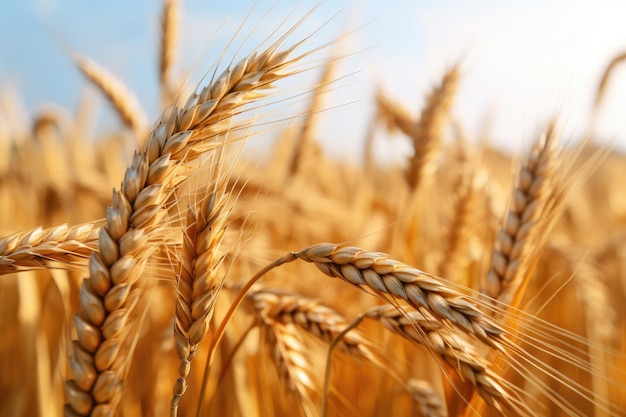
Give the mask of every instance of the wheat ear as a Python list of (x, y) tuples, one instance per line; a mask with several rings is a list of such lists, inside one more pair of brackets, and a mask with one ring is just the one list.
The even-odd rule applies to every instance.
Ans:
[(466, 272), (466, 268), (469, 258), (468, 254), (474, 228), (474, 223), (478, 216), (480, 199), (477, 190), (476, 184), (478, 180), (474, 173), (469, 167), (465, 166), (454, 188), (454, 208), (452, 218), (446, 229), (445, 241), (447, 246), (445, 251), (446, 255), (442, 260), (439, 267), (439, 275), (463, 284), (470, 287), (469, 279)]
[(98, 228), (95, 223), (88, 223), (72, 227), (62, 225), (46, 229), (38, 227), (30, 231), (11, 235), (0, 240), (0, 275), (31, 269), (45, 268), (50, 261), (62, 262), (65, 267), (77, 266), (76, 261), (88, 258), (97, 246)]
[(407, 391), (418, 405), (419, 415), (423, 417), (445, 417), (447, 415), (443, 401), (440, 395), (435, 390), (430, 383), (424, 380), (413, 379), (406, 382), (405, 387)]
[(176, 50), (180, 17), (180, 5), (179, 0), (164, 0), (161, 20), (161, 38), (159, 60), (159, 75), (161, 99), (161, 107), (165, 108), (172, 98), (173, 87), (171, 83), (171, 73)]
[(399, 129), (406, 137), (411, 137), (416, 121), (414, 121), (407, 109), (398, 103), (386, 96), (380, 88), (376, 91), (376, 111), (377, 109), (376, 119), (384, 122), (388, 132), (392, 133)]
[(490, 346), (499, 348), (504, 330), (478, 309), (471, 298), (450, 288), (435, 277), (391, 258), (386, 254), (378, 252), (369, 252), (359, 248), (327, 243), (321, 243), (307, 248), (294, 254), (297, 258), (315, 264), (322, 272), (331, 277), (339, 278), (363, 290), (371, 291), (385, 299), (400, 299), (406, 301), (420, 312), (431, 315), (444, 323), (448, 322), (464, 332), (470, 334)]
[[(247, 295), (262, 321), (274, 320), (286, 324), (294, 324), (323, 341), (330, 344), (333, 340), (348, 324), (344, 317), (331, 308), (322, 304), (317, 300), (297, 294), (290, 293), (282, 290), (270, 288), (251, 292)], [(350, 355), (376, 362), (375, 355), (370, 344), (362, 337), (353, 332), (345, 335), (338, 344), (341, 349)]]
[[(359, 334), (357, 330), (343, 332), (348, 326), (347, 320), (332, 308), (321, 303), (315, 299), (292, 293), (279, 289), (266, 288), (258, 291), (251, 291), (246, 298), (251, 301), (260, 321), (266, 326), (271, 326), (273, 322), (290, 325), (296, 325), (308, 333), (331, 346), (340, 348), (345, 352), (356, 359), (363, 359), (402, 384), (418, 405), (423, 416), (445, 416), (445, 409), (442, 399), (427, 382), (414, 380), (404, 381), (393, 367), (392, 360), (379, 353), (373, 344)], [(279, 373), (285, 378), (290, 378), (289, 374), (280, 372), (279, 368)], [(292, 379), (288, 384), (294, 384)], [(279, 366), (285, 365), (277, 362)]]
[(450, 111), (457, 88), (459, 76), (459, 66), (455, 66), (445, 74), (439, 86), (434, 89), (428, 97), (426, 104), (417, 123), (412, 128), (410, 137), (414, 148), (414, 156), (410, 159), (406, 174), (407, 181), (411, 189), (417, 189), (421, 181), (431, 173), (438, 149), (441, 145), (441, 139), (444, 125), (449, 116)]
[(541, 136), (533, 148), (526, 162), (521, 168), (517, 184), (514, 190), (510, 207), (503, 225), (497, 236), (490, 269), (487, 275), (487, 282), (483, 291), (489, 296), (507, 304), (513, 303), (515, 297), (519, 298), (524, 289), (523, 282), (528, 273), (527, 268), (529, 260), (529, 255), (533, 249), (533, 245), (537, 242), (536, 238), (542, 219), (547, 218), (546, 211), (549, 207), (550, 199), (553, 194), (554, 176), (559, 160), (558, 150), (556, 144), (556, 134), (552, 125), (546, 133)]
[(164, 201), (176, 182), (176, 166), (222, 145), (216, 138), (234, 129), (230, 123), (232, 116), (241, 112), (241, 107), (262, 97), (262, 90), (270, 87), (270, 83), (291, 74), (284, 69), (306, 55), (288, 58), (299, 44), (283, 51), (278, 50), (279, 44), (275, 44), (265, 51), (248, 56), (232, 68), (227, 69), (212, 83), (191, 96), (183, 108), (174, 108), (168, 116), (158, 121), (146, 143), (144, 151), (135, 155), (131, 167), (127, 169), (120, 191), (113, 190), (113, 205), (107, 210), (106, 225), (100, 229), (99, 252), (91, 255), (90, 262), (90, 277), (84, 281), (80, 292), (81, 312), (76, 315), (74, 322), (78, 338), (70, 358), (70, 362), (74, 378), (66, 382), (68, 396), (67, 415), (89, 415), (114, 414), (122, 391), (125, 358), (119, 356), (123, 346), (131, 343), (123, 334), (132, 324), (130, 318), (134, 304), (129, 304), (129, 295), (135, 287), (148, 255), (144, 244), (150, 232), (157, 230)]
[(435, 356), (454, 369), (462, 380), (472, 385), (476, 391), (486, 402), (502, 412), (505, 407), (523, 414), (530, 410), (519, 409), (519, 404), (523, 404), (519, 398), (512, 397), (503, 387), (504, 379), (489, 368), (489, 363), (466, 340), (463, 333), (445, 326), (427, 311), (416, 311), (412, 310), (404, 312), (394, 306), (386, 305), (368, 310), (365, 314), (366, 317), (380, 321), (386, 328), (408, 340), (426, 347)]
[(271, 356), (279, 375), (281, 381), (286, 382), (289, 390), (296, 393), (301, 401), (299, 404), (306, 416), (313, 416), (317, 414), (315, 411), (315, 404), (310, 395), (316, 392), (316, 383), (314, 382), (310, 373), (308, 358), (308, 349), (295, 325), (291, 324), (285, 324), (275, 321), (270, 321), (264, 326), (266, 339), (271, 348)]
[(183, 235), (182, 255), (180, 257), (180, 272), (177, 276), (176, 317), (174, 330), (175, 348), (180, 360), (178, 371), (180, 375), (175, 384), (171, 404), (171, 416), (177, 415), (178, 404), (187, 387), (186, 380), (190, 372), (191, 364), (199, 344), (208, 331), (214, 305), (224, 280), (218, 276), (218, 269), (223, 259), (219, 250), (226, 228), (228, 212), (225, 208), (226, 202), (226, 193), (222, 186), (216, 186), (216, 189), (205, 198), (197, 211), (192, 207), (188, 207), (186, 225)]
[(83, 56), (75, 55), (73, 57), (75, 63), (86, 78), (98, 88), (105, 96), (117, 113), (125, 125), (132, 129), (136, 136), (140, 138), (144, 135), (146, 124), (146, 116), (136, 97), (122, 81), (105, 69), (93, 61)]

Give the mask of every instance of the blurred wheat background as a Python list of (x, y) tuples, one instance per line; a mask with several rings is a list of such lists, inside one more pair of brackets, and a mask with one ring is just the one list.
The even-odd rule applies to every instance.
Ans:
[[(49, 33), (67, 61), (68, 75), (85, 93), (75, 102), (35, 106), (30, 92), (22, 102), (19, 82), (1, 86), (0, 115), (0, 407), (1, 415), (182, 415), (250, 416), (499, 415), (621, 416), (626, 414), (626, 159), (620, 150), (625, 136), (614, 138), (615, 149), (606, 145), (606, 135), (619, 134), (624, 116), (614, 117), (623, 55), (607, 47), (605, 57), (590, 57), (586, 86), (563, 68), (562, 110), (536, 106), (542, 113), (523, 127), (505, 111), (488, 112), (484, 102), (469, 100), (463, 91), (479, 91), (471, 70), (497, 59), (512, 64), (518, 58), (485, 57), (486, 52), (443, 51), (419, 73), (392, 60), (378, 63), (378, 74), (356, 73), (373, 54), (363, 42), (378, 35), (330, 12), (328, 4), (269, 10), (260, 4), (246, 20), (249, 5), (201, 51), (217, 28), (188, 25), (183, 2), (165, 0), (155, 13), (154, 60), (143, 64), (154, 82), (153, 93), (138, 89), (61, 33)], [(462, 6), (449, 19), (463, 33)], [(185, 48), (188, 32), (200, 38), (191, 54)], [(523, 88), (511, 80), (510, 101)], [(433, 49), (441, 48), (433, 37), (420, 40)], [(56, 83), (44, 67), (38, 77)], [(559, 37), (551, 38), (552, 50), (559, 51)]]

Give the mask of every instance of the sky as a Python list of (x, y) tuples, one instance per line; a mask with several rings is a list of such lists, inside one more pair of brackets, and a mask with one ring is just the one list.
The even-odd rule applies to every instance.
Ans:
[[(332, 19), (316, 36), (323, 41), (350, 32), (344, 59), (340, 62), (340, 75), (349, 74), (338, 82), (324, 103), (330, 110), (321, 114), (318, 134), (330, 151), (339, 156), (357, 153), (374, 110), (373, 94), (379, 86), (418, 116), (427, 93), (449, 67), (460, 61), (462, 76), (453, 114), (471, 138), (487, 133), (495, 146), (515, 151), (531, 141), (550, 118), (557, 115), (566, 141), (584, 135), (591, 123), (591, 105), (602, 71), (614, 56), (626, 51), (625, 0), (527, 0), (523, 2), (505, 2), (493, 0), (393, 1), (326, 0), (307, 20), (302, 32), (312, 31)], [(90, 2), (74, 0), (1, 0), (0, 5), (0, 94), (7, 90), (19, 95), (30, 113), (48, 102), (70, 109), (75, 108), (86, 85), (65, 51), (71, 49), (95, 60), (123, 80), (136, 95), (152, 120), (157, 116), (158, 99), (157, 76), (160, 0)], [(309, 1), (263, 1), (220, 1), (182, 0), (181, 44), (175, 69), (182, 77), (195, 67), (199, 73), (208, 70), (254, 5), (245, 33), (251, 36), (245, 45), (256, 45), (284, 20), (291, 24), (318, 2)], [(593, 128), (598, 136), (611, 141), (621, 150), (626, 150), (626, 62), (614, 72), (600, 115), (594, 120)], [(387, 141), (391, 149), (402, 153), (403, 140)], [(101, 104), (105, 126), (116, 125), (106, 113), (106, 104)], [(260, 27), (252, 31), (254, 23), (271, 9)]]

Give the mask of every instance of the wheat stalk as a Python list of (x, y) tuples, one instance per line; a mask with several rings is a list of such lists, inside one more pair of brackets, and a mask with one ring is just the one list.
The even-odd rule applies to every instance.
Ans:
[(596, 93), (594, 104), (594, 110), (597, 111), (605, 96), (606, 92), (608, 88), (608, 83), (612, 74), (617, 66), (622, 62), (626, 60), (626, 53), (621, 53), (614, 57), (606, 67), (601, 78), (597, 88)]

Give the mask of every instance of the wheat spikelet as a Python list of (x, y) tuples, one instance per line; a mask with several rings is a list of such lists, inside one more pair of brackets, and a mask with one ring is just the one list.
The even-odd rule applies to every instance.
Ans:
[(519, 297), (523, 291), (522, 282), (527, 271), (529, 253), (536, 242), (535, 238), (542, 219), (546, 218), (551, 196), (555, 172), (559, 162), (559, 155), (556, 143), (556, 134), (552, 125), (545, 134), (541, 136), (539, 141), (533, 148), (525, 164), (520, 170), (518, 182), (514, 191), (509, 211), (502, 227), (497, 236), (490, 269), (487, 275), (487, 281), (484, 291), (489, 296), (507, 304), (511, 304), (515, 297)]
[(145, 113), (141, 107), (135, 95), (125, 86), (123, 82), (108, 71), (90, 59), (78, 55), (74, 55), (74, 61), (80, 70), (87, 79), (100, 89), (100, 91), (104, 94), (119, 116), (123, 123), (131, 129), (139, 139), (142, 137), (145, 131), (146, 121)]
[(77, 260), (88, 258), (95, 249), (97, 244), (98, 228), (94, 222), (70, 227), (62, 225), (46, 229), (38, 227), (30, 231), (11, 235), (0, 240), (0, 275), (31, 269), (47, 268), (50, 261), (62, 262), (65, 266), (77, 266)]
[(441, 82), (431, 93), (428, 98), (419, 120), (413, 126), (410, 137), (414, 148), (414, 156), (410, 159), (406, 174), (406, 179), (412, 190), (417, 189), (421, 181), (431, 173), (435, 157), (441, 142), (442, 131), (452, 106), (457, 87), (459, 75), (459, 66), (455, 66), (447, 72)]
[(128, 350), (130, 341), (124, 334), (132, 324), (131, 316), (134, 306), (129, 297), (136, 287), (138, 278), (145, 264), (150, 247), (145, 248), (145, 242), (158, 228), (164, 202), (176, 182), (176, 166), (222, 145), (215, 139), (235, 128), (228, 121), (241, 111), (241, 107), (263, 96), (262, 90), (269, 88), (272, 82), (290, 75), (286, 68), (306, 55), (288, 57), (299, 44), (283, 51), (278, 51), (279, 43), (262, 52), (253, 54), (243, 59), (235, 66), (224, 71), (215, 81), (191, 96), (183, 108), (174, 108), (168, 116), (158, 121), (147, 142), (143, 152), (135, 154), (132, 165), (127, 170), (120, 191), (114, 190), (112, 207), (107, 210), (106, 225), (100, 229), (99, 252), (91, 255), (90, 262), (90, 277), (84, 281), (80, 294), (82, 311), (75, 316), (74, 322), (78, 337), (70, 361), (74, 378), (66, 383), (68, 398), (67, 413), (92, 414), (115, 412), (123, 385), (124, 359), (119, 353)]
[(175, 385), (171, 403), (172, 415), (176, 415), (179, 401), (186, 389), (186, 379), (190, 373), (191, 363), (199, 344), (208, 331), (214, 305), (224, 280), (216, 275), (223, 258), (219, 250), (225, 231), (228, 212), (225, 208), (226, 194), (222, 186), (217, 186), (203, 201), (197, 211), (192, 207), (188, 208), (186, 225), (183, 236), (182, 253), (180, 257), (180, 272), (177, 276), (176, 320), (174, 330), (175, 348), (180, 360), (179, 377)]
[(420, 416), (425, 417), (443, 417), (447, 416), (446, 410), (441, 396), (437, 393), (429, 382), (412, 378), (405, 384), (405, 388), (419, 407)]

